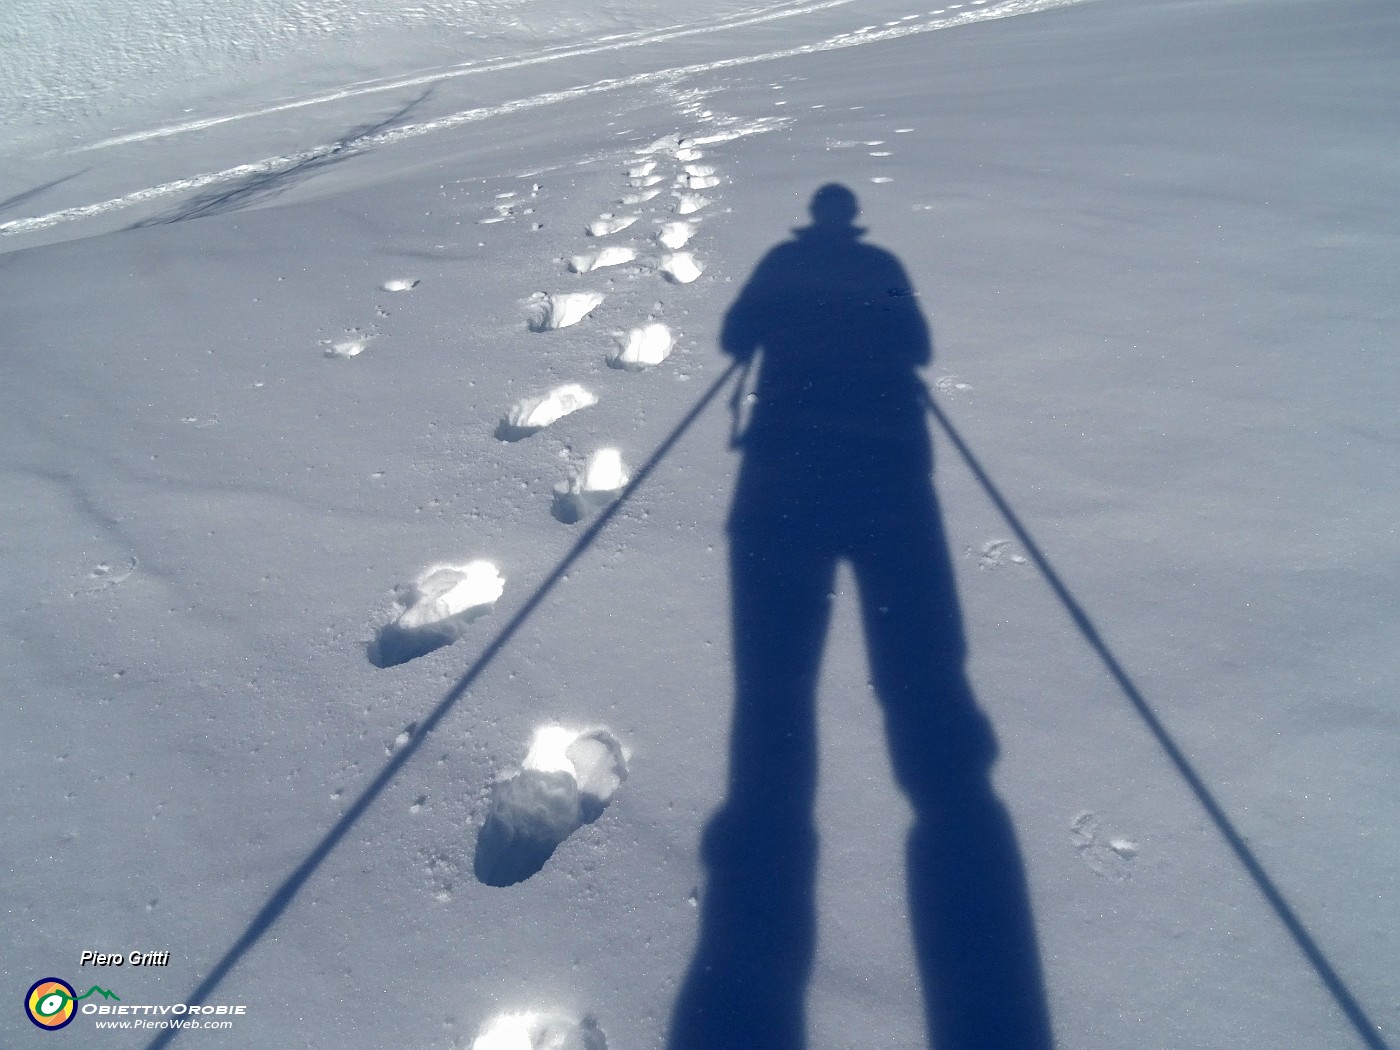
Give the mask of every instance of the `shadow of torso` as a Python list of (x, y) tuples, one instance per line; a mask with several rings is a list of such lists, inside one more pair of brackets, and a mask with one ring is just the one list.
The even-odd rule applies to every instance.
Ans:
[(917, 369), (931, 359), (929, 334), (903, 266), (889, 253), (860, 241), (857, 227), (805, 229), (767, 255), (728, 314), (721, 339), (725, 351), (748, 363), (762, 350), (753, 411), (742, 441), (745, 457), (731, 525), (742, 530), (749, 522), (788, 520), (803, 544), (825, 546), (834, 554), (853, 554), (873, 538), (880, 520), (899, 513), (896, 503), (918, 498), (930, 490), (931, 454)]

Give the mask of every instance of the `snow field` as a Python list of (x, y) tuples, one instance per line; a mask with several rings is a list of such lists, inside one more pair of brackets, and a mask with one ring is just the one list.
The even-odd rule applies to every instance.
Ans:
[[(384, 761), (419, 746), (423, 704), (457, 673), (464, 651), (367, 667), (356, 647), (419, 604), (405, 583), (392, 613), (377, 605), (385, 584), (480, 556), (511, 580), (495, 609), (511, 611), (576, 535), (545, 511), (562, 470), (582, 491), (589, 450), (614, 449), (613, 481), (640, 462), (698, 361), (683, 347), (649, 372), (605, 372), (634, 332), (683, 325), (714, 362), (706, 302), (792, 224), (816, 181), (836, 178), (860, 191), (873, 237), (905, 259), (936, 323), (938, 395), (1150, 695), (1358, 998), (1392, 1029), (1389, 930), (1373, 917), (1388, 891), (1391, 744), (1384, 683), (1393, 680), (1393, 504), (1382, 485), (1394, 389), (1383, 367), (1390, 170), (1339, 102), (1363, 61), (1320, 65), (1319, 52), (1349, 55), (1359, 4), (1283, 7), (1122, 2), (941, 38), (937, 63), (912, 47), (879, 50), (883, 76), (937, 90), (898, 98), (860, 61), (813, 61), (774, 93), (728, 85), (748, 113), (822, 113), (773, 147), (724, 153), (736, 222), (707, 216), (702, 280), (677, 286), (645, 263), (689, 146), (573, 176), (570, 166), (608, 132), (669, 125), (608, 112), (585, 147), (548, 172), (501, 175), (454, 210), (412, 178), (338, 207), (254, 211), (7, 257), (7, 354), (11, 573), (0, 635), (24, 716), (14, 718), (17, 794), (7, 813), (14, 899), (38, 902), (61, 870), (73, 902), (6, 933), (59, 973), (75, 937), (162, 938), (205, 971)], [(602, 541), (345, 840), (236, 975), (253, 1002), (280, 1003), (278, 988), (352, 980), (366, 995), (359, 1015), (308, 1006), (307, 1046), (393, 1046), (411, 1014), (417, 1046), (457, 1050), (488, 1034), (522, 1050), (580, 1038), (596, 1010), (618, 1050), (660, 1045), (670, 989), (690, 950), (693, 835), (723, 787), (724, 625), (721, 427), (709, 418), (645, 488), (618, 509)], [(973, 644), (972, 677), (1004, 744), (997, 784), (1017, 812), (1061, 1043), (1085, 1047), (1358, 1046), (1298, 954), (1122, 704), (945, 443), (937, 477)], [(861, 736), (868, 686), (846, 579), (837, 583), (823, 726), (841, 754), (824, 772), (822, 940), (811, 993), (813, 1046), (917, 1041), (919, 997), (900, 952), (909, 930), (897, 903), (902, 801), (881, 779), (879, 726)], [(569, 829), (586, 774), (569, 734), (604, 723), (640, 757), (598, 825)], [(474, 877), (474, 840), (495, 816), (534, 849), (564, 836), (535, 872), (503, 890)], [(495, 440), (503, 410), (571, 382), (598, 393), (599, 403), (515, 444)], [(584, 278), (561, 274), (590, 217), (621, 206), (640, 222), (611, 236), (639, 256)], [(589, 286), (608, 296), (577, 324), (526, 335), (520, 296)], [(380, 296), (374, 324), (302, 316), (349, 287), (383, 290), (410, 274), (427, 278), (411, 296)], [(508, 837), (481, 859), (523, 873), (535, 862)], [(317, 338), (374, 350), (322, 363)], [(302, 250), (277, 257), (278, 226), (298, 224)], [(29, 697), (73, 712), (62, 724), (30, 716)], [(275, 1045), (278, 1033), (261, 1008), (247, 1041)], [(54, 800), (53, 823), (31, 830), (32, 796)], [(1259, 112), (1251, 80), (1290, 113)], [(280, 300), (264, 269), (299, 283)], [(47, 315), (26, 307), (64, 288)], [(79, 874), (117, 872), (120, 890)], [(464, 631), (485, 640), (503, 615)]]

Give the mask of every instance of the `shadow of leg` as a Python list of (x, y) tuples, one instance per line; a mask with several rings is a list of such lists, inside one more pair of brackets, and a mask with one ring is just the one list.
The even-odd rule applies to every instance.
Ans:
[(930, 1045), (942, 1050), (1049, 1050), (1053, 1043), (1023, 865), (1008, 814), (992, 790), (989, 773), (997, 752), (992, 726), (978, 708), (963, 671), (965, 647), (959, 608), (936, 503), (926, 487), (927, 498), (910, 498), (854, 559), (875, 686), (884, 708), (893, 772), (916, 813), (908, 844), (908, 891), (916, 954), (924, 990)]
[(734, 639), (737, 688), (731, 746), (730, 787), (725, 805), (707, 827), (702, 848), (707, 871), (699, 946), (676, 1005), (669, 1042), (670, 1050), (715, 1050), (750, 1046), (773, 1050), (800, 1050), (805, 1044), (805, 996), (815, 948), (814, 890), (817, 842), (811, 816), (816, 787), (815, 680), (828, 618), (828, 597), (833, 575), (832, 559), (794, 545), (774, 542), (771, 534), (752, 530), (736, 534), (731, 566), (734, 597)]

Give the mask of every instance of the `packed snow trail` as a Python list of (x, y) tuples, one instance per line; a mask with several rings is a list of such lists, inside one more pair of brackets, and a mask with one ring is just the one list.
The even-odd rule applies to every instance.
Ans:
[(839, 34), (814, 42), (750, 55), (690, 64), (613, 78), (491, 105), (470, 108), (437, 119), (407, 124), (344, 141), (330, 143), (175, 180), (134, 191), (107, 200), (0, 223), (0, 237), (35, 232), (65, 223), (91, 218), (234, 181), (276, 174), (338, 155), (350, 155), (487, 120), (596, 95), (676, 81), (695, 75), (819, 53), (861, 46), (993, 20), (1035, 13), (1078, 3), (1087, 0), (1008, 0), (996, 6), (978, 6), (976, 0), (970, 8), (948, 14), (964, 4), (942, 9), (928, 21)]

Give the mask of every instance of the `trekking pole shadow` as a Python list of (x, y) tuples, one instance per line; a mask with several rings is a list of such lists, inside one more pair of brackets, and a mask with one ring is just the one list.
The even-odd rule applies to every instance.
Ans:
[(1071, 592), (952, 423), (925, 387), (922, 392), (927, 408), (1014, 533), (1088, 645), (1093, 650), (1207, 815), (1362, 1042), (1372, 1050), (1391, 1050), (1376, 1026), (1347, 986), (1185, 754), (1097, 630), (1090, 617)]

